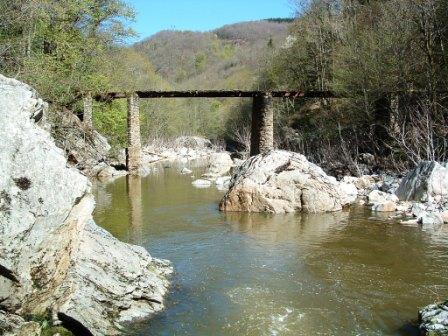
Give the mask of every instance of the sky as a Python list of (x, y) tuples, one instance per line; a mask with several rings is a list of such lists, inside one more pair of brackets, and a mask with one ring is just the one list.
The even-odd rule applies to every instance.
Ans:
[(137, 13), (136, 21), (132, 25), (133, 29), (139, 34), (139, 39), (151, 36), (159, 31), (167, 29), (205, 31), (211, 30), (225, 25), (237, 22), (282, 17), (292, 17), (294, 12), (291, 0), (124, 0), (134, 7)]

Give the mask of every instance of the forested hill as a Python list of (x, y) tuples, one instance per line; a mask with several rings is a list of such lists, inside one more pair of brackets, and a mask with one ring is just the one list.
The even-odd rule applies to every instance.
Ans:
[(149, 58), (157, 73), (166, 79), (174, 86), (179, 88), (204, 89), (240, 89), (251, 88), (257, 83), (258, 73), (265, 68), (267, 59), (279, 47), (284, 44), (288, 31), (289, 24), (288, 20), (264, 20), (262, 21), (245, 22), (225, 26), (210, 32), (175, 31), (169, 30), (160, 32), (151, 37), (136, 44), (135, 49)]

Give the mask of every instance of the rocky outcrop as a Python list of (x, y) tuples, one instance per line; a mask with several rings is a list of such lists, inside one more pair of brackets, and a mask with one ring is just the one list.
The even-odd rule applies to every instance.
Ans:
[(431, 161), (427, 161), (421, 163), (403, 179), (396, 193), (399, 199), (403, 201), (431, 201), (435, 199), (437, 201), (444, 197), (448, 197), (448, 168), (437, 162)]
[(175, 143), (176, 147), (180, 147), (198, 149), (203, 149), (207, 148), (211, 149), (213, 146), (210, 140), (201, 137), (195, 136), (183, 136), (175, 139), (174, 143)]
[(420, 329), (423, 335), (431, 336), (448, 335), (448, 301), (438, 304), (432, 304), (426, 307), (419, 311), (419, 317)]
[(234, 164), (232, 159), (229, 153), (225, 152), (215, 153), (211, 155), (210, 154), (209, 163), (205, 172), (202, 177), (210, 180), (214, 180), (229, 173)]
[(106, 138), (93, 129), (86, 126), (79, 120), (79, 118), (70, 111), (64, 111), (52, 114), (51, 123), (51, 134), (54, 139), (57, 146), (63, 150), (69, 164), (78, 169), (88, 176), (96, 176), (100, 171), (104, 169), (108, 154), (111, 148)]
[(0, 310), (0, 335), (9, 336), (37, 336), (41, 335), (41, 326), (36, 322), (27, 322), (21, 317), (17, 315), (11, 314)]
[(153, 258), (143, 248), (121, 243), (95, 224), (92, 218), (94, 203), (89, 180), (68, 164), (63, 151), (56, 146), (49, 133), (37, 124), (42, 122), (46, 105), (31, 88), (15, 80), (0, 76), (0, 152), (2, 156), (0, 163), (0, 270), (0, 300), (2, 308), (12, 314), (23, 316), (30, 314), (39, 314), (50, 311), (58, 322), (76, 321), (95, 335), (117, 335), (124, 323), (136, 318), (143, 318), (163, 308), (163, 296), (167, 290), (168, 282), (166, 277), (172, 270), (168, 263)]
[(183, 136), (170, 141), (154, 141), (145, 146), (142, 151), (142, 163), (143, 165), (165, 160), (186, 162), (207, 157), (217, 152), (210, 141), (204, 138), (193, 136)]
[(269, 154), (254, 156), (238, 167), (230, 183), (230, 188), (220, 204), (220, 210), (227, 211), (285, 213), (300, 211), (312, 213), (319, 212), (329, 212), (341, 210), (350, 201), (350, 197), (346, 193), (346, 188), (341, 188), (340, 184), (336, 179), (325, 174), (321, 168), (307, 160), (303, 155), (285, 151), (273, 151)]

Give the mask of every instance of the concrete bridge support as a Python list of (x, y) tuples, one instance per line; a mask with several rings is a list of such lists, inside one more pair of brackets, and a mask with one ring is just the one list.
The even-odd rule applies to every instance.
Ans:
[(254, 96), (253, 101), (252, 117), (251, 136), (251, 142), (250, 155), (253, 156), (267, 153), (273, 149), (274, 145), (274, 128), (273, 130), (274, 123), (273, 100), (272, 94), (267, 92)]
[(139, 173), (141, 161), (141, 140), (140, 127), (139, 104), (139, 96), (135, 93), (127, 97), (128, 105), (127, 125), (128, 127), (128, 147), (126, 153), (126, 164), (130, 175), (138, 175)]
[(91, 128), (93, 128), (93, 101), (91, 92), (88, 92), (84, 95), (83, 100), (83, 104), (84, 108), (83, 115), (83, 123), (86, 127)]

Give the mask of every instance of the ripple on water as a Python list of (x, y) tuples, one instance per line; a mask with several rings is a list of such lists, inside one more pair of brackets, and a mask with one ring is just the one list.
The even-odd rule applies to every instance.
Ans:
[[(290, 215), (220, 214), (217, 205), (223, 194), (213, 187), (205, 190), (193, 189), (190, 176), (180, 176), (173, 167), (142, 179), (140, 184), (127, 184), (126, 179), (120, 179), (97, 190), (96, 221), (120, 239), (144, 245), (153, 255), (173, 261), (177, 273), (167, 309), (147, 323), (138, 326), (133, 335), (242, 335), (246, 336), (332, 335), (413, 335), (403, 331), (402, 327), (417, 316), (417, 310), (426, 304), (448, 297), (448, 232), (422, 232), (418, 227), (404, 226), (381, 215), (375, 216), (366, 208), (356, 208), (349, 211), (317, 215)], [(202, 171), (193, 168), (197, 177)]]

